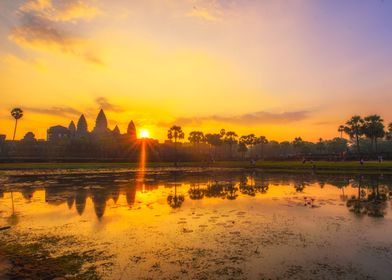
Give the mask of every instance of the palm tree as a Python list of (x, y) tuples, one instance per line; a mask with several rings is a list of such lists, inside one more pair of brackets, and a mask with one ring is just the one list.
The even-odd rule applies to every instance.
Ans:
[(345, 126), (344, 125), (340, 125), (338, 128), (338, 132), (340, 133), (340, 138), (343, 138), (343, 133), (345, 130)]
[(256, 144), (259, 144), (261, 149), (261, 151), (260, 155), (263, 160), (264, 160), (264, 145), (269, 143), (268, 142), (268, 141), (266, 137), (265, 136), (261, 136), (256, 139)]
[(371, 115), (364, 118), (363, 132), (367, 138), (371, 139), (372, 147), (372, 149), (375, 144), (375, 149), (377, 153), (377, 139), (385, 136), (385, 132), (384, 129), (385, 127), (383, 123), (384, 120), (378, 115)]
[(301, 150), (303, 147), (304, 146), (304, 142), (301, 137), (295, 137), (294, 142), (293, 140), (292, 145), (297, 152), (301, 151)]
[(167, 136), (169, 140), (174, 140), (175, 145), (179, 140), (185, 139), (184, 138), (185, 135), (180, 126), (175, 126), (174, 124), (168, 131), (168, 132)]
[(249, 147), (250, 152), (252, 152), (252, 150), (257, 141), (257, 137), (253, 134), (248, 135), (244, 136), (243, 135), (240, 139), (246, 146), (250, 146)]
[(177, 157), (177, 145), (178, 141), (184, 139), (185, 135), (180, 126), (173, 125), (168, 131), (168, 133), (167, 135), (168, 139), (172, 141), (174, 139), (175, 152), (176, 158), (176, 165), (178, 160)]
[(356, 115), (357, 116), (352, 116), (352, 118), (346, 122), (345, 129), (344, 127), (344, 132), (349, 135), (351, 139), (354, 139), (355, 137), (357, 148), (359, 158), (361, 154), (359, 139), (363, 134), (363, 127), (364, 121), (361, 117)]
[(320, 153), (321, 154), (325, 151), (326, 147), (326, 141), (325, 141), (321, 138), (318, 139), (320, 140), (316, 143), (316, 147), (317, 149)]
[(15, 139), (16, 132), (18, 120), (23, 117), (23, 110), (20, 108), (14, 108), (13, 110), (12, 108), (11, 114), (12, 116), (15, 120), (15, 124), (13, 138), (13, 142)]
[(191, 132), (190, 133), (188, 139), (196, 148), (197, 146), (198, 153), (199, 151), (199, 144), (201, 143), (205, 143), (205, 137), (203, 132), (199, 131), (193, 131)]
[(222, 145), (223, 141), (222, 138), (224, 134), (225, 133), (223, 129), (222, 129), (220, 133), (216, 134), (207, 134), (205, 135), (206, 141), (210, 146), (210, 147), (214, 147), (214, 155), (216, 158), (217, 151), (217, 147), (221, 145)]
[(237, 144), (238, 143), (237, 139), (238, 135), (234, 132), (232, 131), (228, 131), (227, 133), (226, 131), (224, 138), (223, 137), (223, 142), (229, 145), (230, 151), (230, 158), (232, 158), (232, 153), (233, 153), (232, 149), (233, 145)]

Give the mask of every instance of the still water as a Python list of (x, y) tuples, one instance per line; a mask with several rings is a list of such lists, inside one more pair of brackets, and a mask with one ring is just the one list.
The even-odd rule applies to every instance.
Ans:
[(0, 226), (12, 226), (6, 233), (10, 236), (18, 236), (26, 242), (32, 242), (44, 236), (67, 237), (67, 242), (52, 242), (53, 254), (72, 251), (95, 250), (105, 255), (105, 261), (96, 261), (93, 265), (103, 279), (392, 279), (392, 177), (384, 176), (293, 174), (267, 174), (259, 172), (237, 170), (169, 169), (151, 169), (141, 174), (138, 170), (105, 170), (7, 171), (0, 174)]

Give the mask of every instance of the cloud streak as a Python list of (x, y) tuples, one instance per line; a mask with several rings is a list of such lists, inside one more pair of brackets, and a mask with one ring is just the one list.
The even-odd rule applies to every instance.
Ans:
[(103, 110), (115, 112), (124, 112), (124, 109), (120, 106), (114, 104), (108, 101), (108, 99), (104, 97), (98, 97), (95, 101)]
[(81, 112), (71, 107), (58, 107), (54, 106), (54, 107), (47, 108), (29, 107), (25, 107), (25, 111), (28, 112), (36, 113), (41, 114), (56, 116), (60, 116), (64, 117), (81, 115)]
[(69, 53), (79, 57), (90, 63), (103, 65), (103, 61), (94, 53), (89, 50), (87, 38), (78, 33), (76, 28), (81, 21), (88, 21), (100, 14), (98, 9), (88, 4), (89, 1), (73, 0), (59, 0), (55, 1), (51, 0), (31, 0), (20, 6), (18, 13), (20, 18), (19, 24), (12, 29), (9, 38), (14, 42), (22, 47), (40, 50), (59, 50), (64, 53)]
[(12, 30), (11, 39), (20, 45), (25, 46), (29, 46), (34, 47), (35, 45), (39, 45), (44, 44), (57, 46), (66, 52), (71, 50), (73, 45), (75, 45), (79, 39), (75, 36), (66, 30), (47, 19), (35, 14), (26, 14), (22, 17), (22, 21), (20, 25)]
[(81, 20), (90, 20), (94, 18), (100, 14), (100, 10), (92, 5), (94, 1), (88, 0), (29, 0), (19, 8), (20, 12), (28, 14), (34, 13), (39, 15), (51, 21), (60, 22), (67, 22)]
[(262, 111), (234, 116), (229, 116), (215, 115), (204, 117), (185, 117), (177, 118), (174, 122), (170, 123), (160, 123), (159, 126), (167, 126), (172, 124), (176, 124), (184, 126), (196, 126), (201, 125), (206, 122), (217, 122), (244, 126), (245, 125), (272, 124), (283, 124), (292, 123), (304, 120), (309, 117), (310, 111), (303, 110), (301, 111), (294, 111), (288, 112), (274, 113)]

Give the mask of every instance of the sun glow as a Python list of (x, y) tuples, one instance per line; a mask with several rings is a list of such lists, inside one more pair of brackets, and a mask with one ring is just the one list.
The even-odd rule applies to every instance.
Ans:
[(143, 138), (149, 138), (150, 134), (148, 130), (146, 129), (141, 129), (140, 132), (140, 137)]

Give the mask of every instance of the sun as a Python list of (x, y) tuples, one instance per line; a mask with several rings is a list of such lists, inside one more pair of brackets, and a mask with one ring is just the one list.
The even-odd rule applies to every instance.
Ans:
[(146, 129), (141, 129), (140, 132), (140, 137), (143, 138), (149, 138), (150, 134), (148, 130)]

